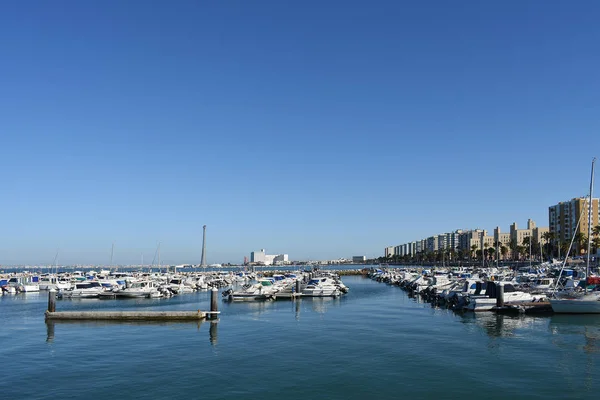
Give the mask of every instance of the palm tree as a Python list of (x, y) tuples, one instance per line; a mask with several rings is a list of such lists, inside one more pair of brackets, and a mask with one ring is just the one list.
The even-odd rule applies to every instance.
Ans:
[(521, 247), (525, 249), (525, 252), (522, 254), (525, 255), (525, 258), (528, 258), (529, 249), (532, 243), (531, 237), (529, 236), (523, 238)]
[(546, 254), (548, 254), (550, 259), (552, 255), (553, 257), (553, 242), (556, 236), (554, 232), (551, 232), (547, 231), (549, 232), (545, 232), (542, 234), (542, 238), (546, 243)]
[(569, 243), (562, 241), (559, 246), (561, 251), (565, 258), (566, 258), (568, 254), (567, 255), (569, 248)]
[(525, 258), (528, 253), (528, 247), (522, 245), (518, 245), (520, 246), (517, 246), (516, 251), (519, 257), (519, 261), (521, 258)]
[(474, 244), (471, 247), (471, 258), (476, 255), (476, 252), (479, 247), (478, 245)]
[(489, 247), (487, 250), (489, 257), (489, 259), (493, 261), (494, 259), (494, 255), (496, 251), (497, 250), (493, 247)]
[(516, 240), (511, 238), (509, 245), (509, 247), (511, 250), (511, 252), (513, 260), (515, 260), (515, 256), (518, 256), (517, 248), (518, 244), (517, 244)]
[(592, 239), (592, 243), (591, 241), (593, 248), (593, 252), (595, 255), (600, 247), (600, 236), (596, 236)]
[(599, 248), (600, 248), (600, 225), (599, 225), (592, 227), (592, 241), (593, 251), (595, 255), (597, 253)]
[(509, 250), (506, 246), (502, 244), (500, 248), (500, 251), (502, 255), (502, 259), (503, 261), (505, 260)]
[(577, 246), (578, 250), (578, 255), (580, 255), (584, 252), (586, 251), (585, 245), (587, 242), (587, 237), (581, 232), (577, 232), (574, 238), (574, 242)]

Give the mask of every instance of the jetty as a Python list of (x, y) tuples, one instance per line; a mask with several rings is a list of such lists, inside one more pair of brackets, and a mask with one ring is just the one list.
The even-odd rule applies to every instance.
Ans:
[(76, 320), (87, 321), (197, 321), (207, 319), (215, 319), (220, 312), (218, 310), (218, 292), (216, 288), (211, 291), (211, 311), (205, 311), (198, 310), (194, 311), (56, 311), (56, 291), (50, 289), (48, 299), (48, 308), (45, 314), (46, 321), (72, 321)]
[(199, 311), (82, 311), (46, 312), (45, 316), (47, 320), (66, 320), (123, 321), (194, 321), (207, 319), (207, 315), (211, 315), (214, 313), (206, 312)]

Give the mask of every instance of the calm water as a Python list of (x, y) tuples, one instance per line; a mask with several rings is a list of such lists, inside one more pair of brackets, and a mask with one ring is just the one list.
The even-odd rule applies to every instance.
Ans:
[[(0, 379), (0, 397), (10, 399), (57, 398), (182, 399), (199, 398), (222, 399), (240, 396), (250, 399), (291, 399), (324, 398), (333, 399), (396, 398), (408, 396), (419, 399), (460, 397), (493, 399), (520, 398), (558, 399), (573, 398), (597, 398), (600, 388), (600, 318), (595, 316), (511, 317), (489, 314), (461, 316), (411, 299), (401, 289), (359, 277), (345, 277), (344, 281), (350, 288), (349, 294), (339, 299), (310, 299), (257, 303), (222, 303), (219, 323), (58, 323), (47, 327), (42, 315), (47, 305), (47, 293), (0, 297), (0, 356), (2, 360)], [(130, 309), (138, 307), (149, 309), (190, 310), (209, 308), (209, 292), (199, 292), (170, 299), (140, 300), (58, 300), (56, 309)]]

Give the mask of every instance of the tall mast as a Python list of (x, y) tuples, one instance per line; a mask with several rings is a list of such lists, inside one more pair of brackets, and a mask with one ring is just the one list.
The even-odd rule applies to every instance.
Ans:
[(587, 278), (589, 277), (590, 267), (591, 238), (592, 224), (593, 194), (594, 171), (596, 159), (595, 156), (592, 161), (591, 178), (590, 183), (590, 187), (588, 209), (588, 238), (587, 249), (586, 272), (586, 283), (585, 288), (587, 293)]
[(482, 230), (481, 237), (481, 242), (482, 260), (482, 268), (485, 268), (485, 258), (484, 241), (484, 230)]
[[(529, 266), (531, 270), (532, 262), (532, 240), (533, 236), (531, 235), (529, 237)], [(533, 232), (533, 230), (531, 230), (531, 234)]]

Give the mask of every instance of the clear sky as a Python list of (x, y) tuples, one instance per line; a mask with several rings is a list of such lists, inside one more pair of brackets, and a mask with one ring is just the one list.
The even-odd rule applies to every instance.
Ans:
[(528, 217), (547, 227), (549, 205), (588, 193), (591, 157), (600, 155), (600, 1), (397, 1), (145, 1), (52, 1), (0, 1), (0, 264), (50, 264), (59, 248), (59, 263), (109, 263), (111, 244), (115, 244), (114, 263), (151, 263), (158, 242), (165, 263), (200, 263), (202, 224), (207, 224), (207, 262), (241, 262), (251, 251), (265, 248), (269, 254), (288, 253), (293, 260), (382, 255), (385, 247), (461, 228), (507, 229), (513, 221), (524, 227)]

